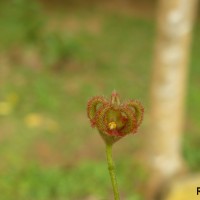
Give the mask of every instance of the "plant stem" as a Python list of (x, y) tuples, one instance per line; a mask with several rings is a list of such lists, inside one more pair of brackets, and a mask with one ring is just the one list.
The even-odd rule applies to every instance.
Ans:
[(116, 178), (114, 165), (112, 157), (112, 145), (106, 144), (106, 152), (108, 167), (109, 172), (112, 184), (114, 195), (114, 199), (116, 200), (120, 200), (118, 188), (117, 182)]

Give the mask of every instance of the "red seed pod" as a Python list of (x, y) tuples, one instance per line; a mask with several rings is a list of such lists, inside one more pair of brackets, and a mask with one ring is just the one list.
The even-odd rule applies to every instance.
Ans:
[(144, 109), (142, 105), (139, 101), (135, 100), (131, 100), (126, 102), (127, 103), (121, 104), (120, 101), (119, 94), (115, 91), (114, 91), (111, 96), (110, 102), (105, 98), (101, 96), (97, 96), (92, 98), (88, 101), (87, 109), (87, 113), (88, 117), (90, 120), (92, 127), (97, 127), (101, 135), (105, 141), (107, 143), (111, 143), (111, 144), (115, 142), (124, 136), (131, 133), (136, 133), (137, 129), (141, 123), (143, 118)]

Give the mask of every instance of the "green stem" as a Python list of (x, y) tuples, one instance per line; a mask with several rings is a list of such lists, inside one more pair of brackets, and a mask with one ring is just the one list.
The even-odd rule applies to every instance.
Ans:
[(112, 184), (114, 195), (114, 199), (116, 200), (120, 200), (118, 188), (117, 182), (116, 178), (114, 165), (112, 157), (112, 145), (106, 144), (106, 152), (108, 167), (109, 172)]

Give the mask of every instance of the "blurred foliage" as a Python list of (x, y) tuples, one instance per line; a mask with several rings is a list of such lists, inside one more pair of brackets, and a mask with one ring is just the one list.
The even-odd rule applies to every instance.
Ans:
[(65, 37), (61, 34), (54, 32), (46, 34), (42, 37), (39, 46), (39, 52), (43, 55), (42, 60), (43, 58), (43, 63), (45, 63), (45, 65), (51, 68), (58, 69), (62, 69), (62, 65), (63, 65), (70, 60), (73, 55), (78, 54), (81, 48), (81, 46), (77, 40), (77, 38), (66, 38), (66, 35)]
[(198, 58), (200, 50), (200, 40), (199, 36), (200, 32), (199, 19), (197, 19), (197, 22), (194, 29), (192, 45), (190, 67), (191, 65), (189, 76), (189, 81), (188, 90), (187, 101), (186, 126), (185, 124), (186, 130), (185, 136), (183, 139), (183, 153), (187, 161), (189, 166), (192, 171), (199, 171), (200, 169), (200, 157), (199, 146), (198, 142), (200, 139), (199, 131), (200, 129), (199, 118), (200, 120), (200, 112), (198, 112), (198, 111), (200, 107), (199, 105), (200, 97), (199, 93), (200, 83), (199, 79), (200, 69), (198, 66), (200, 65), (200, 61)]
[[(148, 92), (153, 50), (155, 24), (152, 20), (142, 19), (133, 16), (96, 9), (92, 11), (89, 9), (68, 11), (57, 16), (44, 11), (41, 4), (30, 0), (0, 1), (0, 41), (1, 45), (0, 52), (0, 120), (1, 125), (0, 138), (0, 199), (5, 200), (25, 199), (44, 200), (54, 199), (59, 200), (68, 199), (73, 200), (94, 198), (101, 200), (105, 200), (112, 195), (110, 183), (105, 163), (103, 150), (97, 134), (89, 126), (85, 111), (86, 103), (89, 97), (99, 94), (109, 95), (112, 90), (117, 89), (124, 96), (138, 98), (143, 102), (148, 113)], [(192, 50), (191, 70), (187, 106), (187, 116), (183, 153), (191, 170), (200, 170), (200, 160), (198, 143), (200, 126), (198, 120), (200, 116), (198, 111), (200, 99), (199, 90), (199, 53), (200, 42), (199, 37), (200, 27), (196, 25)], [(140, 140), (132, 137), (116, 147), (116, 165), (119, 178), (120, 190), (125, 200), (142, 200), (142, 185), (147, 177), (145, 170), (137, 163), (137, 159), (132, 158), (141, 147)], [(145, 120), (144, 127), (141, 132), (145, 131)]]
[(43, 13), (39, 5), (36, 1), (28, 0), (12, 0), (10, 1), (1, 1), (0, 6), (0, 26), (5, 28), (1, 28), (0, 37), (1, 47), (6, 47), (3, 45), (9, 46), (17, 43), (18, 44), (23, 44), (28, 42), (34, 42), (38, 39), (40, 32), (41, 29), (45, 20), (44, 17)]
[[(84, 199), (87, 197), (96, 197), (97, 199), (106, 200), (109, 195), (109, 191), (111, 190), (110, 182), (106, 169), (106, 163), (97, 162), (95, 163), (91, 162), (85, 162), (75, 168), (52, 168), (45, 169), (40, 167), (36, 165), (30, 165), (26, 168), (22, 170), (17, 170), (10, 168), (1, 174), (0, 191), (0, 198), (3, 200), (13, 199), (13, 194), (15, 199), (25, 200), (28, 199), (48, 200), (53, 199), (59, 200), (70, 199)], [(131, 189), (132, 192), (138, 188), (138, 182), (143, 181), (143, 177), (137, 175), (137, 182), (134, 183), (135, 187), (134, 189), (129, 187), (133, 184), (129, 177), (136, 178), (136, 177), (130, 176), (128, 177), (126, 173), (126, 167), (121, 165), (118, 169), (119, 173), (119, 184), (123, 186), (123, 185), (127, 185), (124, 192), (125, 192)], [(127, 199), (132, 200), (137, 200), (141, 199), (140, 195), (135, 194), (130, 198), (123, 196)], [(135, 169), (139, 174), (142, 169), (135, 168)]]

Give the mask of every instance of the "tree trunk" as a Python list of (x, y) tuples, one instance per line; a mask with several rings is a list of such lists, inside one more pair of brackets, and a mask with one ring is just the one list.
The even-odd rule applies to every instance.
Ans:
[[(150, 167), (155, 173), (152, 178), (155, 182), (150, 184), (155, 190), (159, 189), (157, 187), (163, 185), (160, 183), (173, 177), (180, 172), (183, 166), (181, 151), (181, 142), (183, 125), (184, 107), (184, 103), (188, 70), (188, 60), (190, 49), (191, 33), (197, 4), (197, 0), (160, 0), (158, 8), (157, 35), (155, 54), (151, 88), (151, 110), (150, 117), (151, 123), (150, 132), (148, 138), (148, 156)], [(151, 187), (151, 192), (156, 192), (152, 189)], [(155, 196), (151, 198), (155, 200)]]

